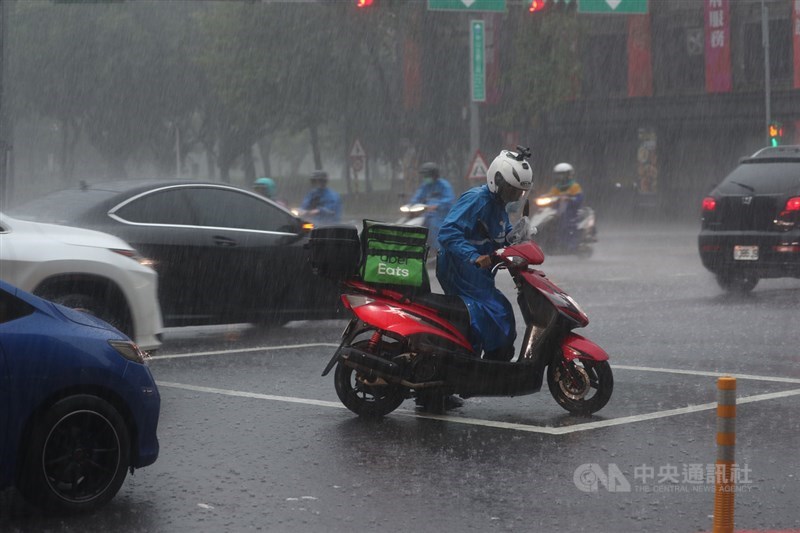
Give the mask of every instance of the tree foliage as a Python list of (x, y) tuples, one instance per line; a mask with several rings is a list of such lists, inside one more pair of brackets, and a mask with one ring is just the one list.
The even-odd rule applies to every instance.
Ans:
[[(71, 153), (81, 135), (106, 157), (113, 175), (124, 176), (127, 161), (148, 156), (164, 171), (174, 170), (176, 138), (180, 138), (179, 155), (201, 145), (226, 181), (236, 161), (243, 161), (249, 177), (253, 177), (252, 146), (260, 142), (265, 159), (274, 137), (308, 131), (315, 167), (327, 166), (322, 154), (341, 154), (335, 159), (344, 166), (353, 139), (359, 138), (372, 156), (395, 162), (410, 145), (421, 158), (443, 163), (465, 160), (469, 130), (465, 112), (469, 103), (468, 17), (451, 13), (426, 11), (424, 2), (384, 0), (376, 7), (358, 11), (351, 2), (164, 2), (62, 3), (34, 0), (15, 3), (11, 52), (16, 111), (55, 120), (62, 134), (62, 170), (71, 178)], [(515, 130), (530, 128), (537, 115), (569, 97), (580, 76), (576, 37), (580, 31), (574, 14), (556, 13), (534, 19), (510, 13), (503, 19), (503, 104), (482, 108), (494, 129)], [(412, 41), (421, 51), (418, 65), (421, 99), (409, 105), (404, 96), (405, 45)]]
[(510, 131), (531, 129), (543, 111), (549, 110), (567, 100), (577, 98), (580, 85), (580, 64), (578, 38), (580, 31), (580, 22), (574, 12), (561, 12), (553, 10), (545, 16), (529, 18), (509, 17), (507, 33), (510, 41), (504, 48), (509, 51), (504, 63), (502, 80), (504, 96), (503, 104), (495, 119), (497, 124)]

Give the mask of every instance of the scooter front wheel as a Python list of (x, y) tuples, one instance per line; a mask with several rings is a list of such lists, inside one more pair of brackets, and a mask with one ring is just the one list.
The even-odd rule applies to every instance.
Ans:
[(560, 358), (548, 366), (547, 373), (548, 387), (554, 399), (565, 409), (571, 413), (581, 415), (587, 415), (597, 412), (605, 406), (611, 397), (613, 389), (613, 375), (608, 361), (598, 361), (580, 360), (566, 361)]
[(348, 409), (360, 416), (369, 417), (381, 417), (390, 413), (400, 406), (406, 398), (402, 386), (386, 383), (383, 379), (371, 377), (344, 364), (340, 361), (337, 365), (334, 375), (334, 384), (338, 397)]

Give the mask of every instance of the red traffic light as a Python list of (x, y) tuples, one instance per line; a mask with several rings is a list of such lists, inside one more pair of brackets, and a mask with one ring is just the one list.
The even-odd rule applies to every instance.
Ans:
[(373, 0), (356, 0), (356, 4), (358, 8), (362, 8), (371, 6), (373, 4)]
[(532, 13), (538, 12), (544, 10), (546, 6), (546, 0), (532, 0), (527, 10)]

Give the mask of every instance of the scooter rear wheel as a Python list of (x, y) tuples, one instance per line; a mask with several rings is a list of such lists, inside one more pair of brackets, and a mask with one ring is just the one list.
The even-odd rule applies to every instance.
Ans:
[[(596, 412), (603, 408), (609, 401), (613, 390), (613, 375), (608, 361), (601, 361), (575, 360), (571, 362), (567, 362), (560, 358), (548, 366), (547, 373), (547, 380), (549, 389), (554, 399), (565, 409), (571, 413), (581, 415), (588, 415)], [(571, 365), (570, 369), (565, 365)]]
[[(400, 406), (405, 399), (404, 391), (401, 386), (387, 383), (379, 378), (372, 378), (364, 373), (345, 365), (340, 361), (335, 369), (334, 378), (335, 389), (339, 398), (348, 409), (360, 416), (367, 417), (381, 417), (390, 413)], [(353, 346), (364, 350), (366, 343), (357, 343)]]

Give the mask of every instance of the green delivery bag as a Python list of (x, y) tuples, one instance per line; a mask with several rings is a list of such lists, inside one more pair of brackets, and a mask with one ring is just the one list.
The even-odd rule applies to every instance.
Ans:
[(388, 224), (365, 220), (362, 235), (362, 278), (365, 282), (391, 286), (398, 286), (410, 288), (422, 288), (429, 285), (426, 270), (428, 228), (420, 226), (411, 226)]

